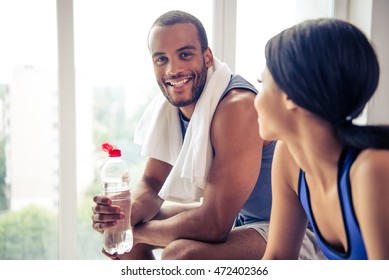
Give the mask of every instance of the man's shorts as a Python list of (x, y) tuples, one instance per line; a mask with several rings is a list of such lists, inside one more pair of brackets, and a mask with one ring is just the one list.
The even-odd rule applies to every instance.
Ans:
[[(300, 251), (299, 258), (301, 260), (322, 260), (326, 259), (319, 247), (314, 234), (310, 229), (307, 229), (303, 241)], [(236, 227), (243, 228), (249, 228), (254, 230), (258, 232), (266, 242), (268, 241), (269, 225), (269, 221), (262, 221), (260, 222), (255, 222), (243, 225), (239, 225)]]

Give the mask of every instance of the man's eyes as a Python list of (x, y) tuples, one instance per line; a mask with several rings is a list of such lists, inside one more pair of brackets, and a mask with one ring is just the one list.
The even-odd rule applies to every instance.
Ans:
[(181, 57), (185, 59), (192, 56), (192, 53), (188, 52), (184, 52), (180, 54)]
[(163, 63), (167, 61), (167, 58), (165, 57), (158, 57), (155, 59), (155, 63), (159, 64)]
[[(157, 57), (154, 59), (154, 63), (157, 64), (163, 64), (167, 62), (168, 60), (168, 58), (163, 56), (159, 57)], [(183, 52), (179, 54), (180, 58), (184, 60), (185, 60), (193, 56), (193, 53), (189, 52)]]

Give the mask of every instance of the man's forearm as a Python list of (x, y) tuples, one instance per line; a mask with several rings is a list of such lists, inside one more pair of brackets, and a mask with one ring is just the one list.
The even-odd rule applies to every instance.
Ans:
[(215, 224), (210, 217), (206, 217), (199, 208), (195, 209), (189, 210), (173, 216), (167, 219), (159, 220), (154, 220), (141, 224), (136, 225), (133, 229), (134, 235), (134, 242), (147, 244), (160, 247), (165, 247), (172, 242), (179, 239), (190, 239), (205, 242), (222, 242), (231, 228), (229, 225), (221, 229), (216, 227)]
[(156, 193), (151, 190), (147, 190), (147, 188), (143, 188), (139, 187), (139, 188), (133, 190), (132, 197), (131, 224), (135, 225), (146, 222), (152, 219), (159, 211), (163, 202), (163, 201)]

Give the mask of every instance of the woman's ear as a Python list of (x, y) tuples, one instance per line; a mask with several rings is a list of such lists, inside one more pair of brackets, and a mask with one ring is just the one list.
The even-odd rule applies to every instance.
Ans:
[(296, 110), (298, 107), (298, 105), (289, 98), (288, 95), (283, 92), (282, 91), (283, 97), (282, 95), (282, 100), (286, 109), (289, 110)]

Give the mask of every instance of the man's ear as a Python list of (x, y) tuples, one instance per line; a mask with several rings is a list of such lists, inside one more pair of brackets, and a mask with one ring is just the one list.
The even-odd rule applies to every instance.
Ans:
[(295, 110), (299, 107), (298, 106), (295, 102), (290, 99), (286, 93), (282, 92), (283, 95), (282, 100), (286, 109), (289, 110)]
[(208, 68), (212, 66), (213, 66), (213, 54), (210, 48), (208, 47), (205, 51), (203, 55), (204, 55), (204, 58), (207, 69)]

